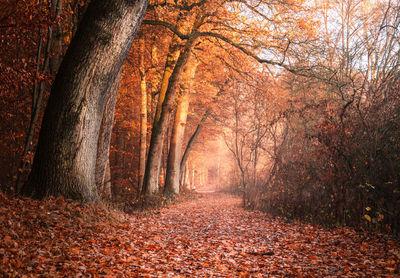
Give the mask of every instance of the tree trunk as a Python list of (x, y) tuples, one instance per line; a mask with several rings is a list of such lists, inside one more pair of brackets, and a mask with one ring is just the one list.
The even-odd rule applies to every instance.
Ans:
[(189, 190), (191, 189), (189, 174), (190, 172), (188, 165), (185, 167), (185, 171), (182, 173), (180, 174), (183, 176), (182, 181), (180, 185), (180, 190), (186, 189)]
[[(32, 106), (31, 119), (24, 147), (23, 153), (21, 159), (20, 168), (18, 172), (17, 177), (15, 189), (16, 189), (16, 193), (19, 193), (23, 184), (23, 178), (22, 176), (28, 166), (28, 164), (25, 160), (26, 157), (31, 150), (34, 137), (35, 133), (35, 129), (37, 124), (42, 107), (42, 101), (45, 88), (43, 80), (40, 82), (35, 84), (32, 95)], [(44, 61), (42, 69), (42, 73), (47, 73), (52, 59), (56, 58), (61, 60), (60, 53), (52, 56), (53, 32), (53, 27), (49, 25), (48, 30), (48, 36), (46, 49)], [(41, 28), (39, 28), (39, 45), (36, 60), (36, 75), (40, 74), (39, 73), (41, 56), (43, 43), (43, 36), (41, 33)], [(62, 9), (62, 0), (57, 0), (57, 3), (53, 0), (50, 8), (56, 19), (60, 16)], [(56, 71), (53, 71), (50, 67), (50, 73), (56, 73)], [(42, 6), (42, 1), (39, 1), (39, 5)]]
[(109, 164), (109, 153), (114, 117), (115, 108), (121, 77), (121, 70), (115, 80), (106, 103), (106, 106), (104, 110), (103, 117), (100, 129), (98, 141), (97, 152), (96, 168), (95, 173), (95, 178), (97, 189), (101, 196), (107, 198), (111, 198), (111, 195), (109, 195), (109, 191), (105, 187), (107, 164)]
[(194, 40), (190, 39), (186, 43), (184, 51), (180, 54), (172, 74), (169, 81), (168, 86), (162, 106), (160, 118), (157, 122), (157, 115), (154, 121), (151, 138), (147, 163), (145, 172), (143, 194), (148, 197), (154, 195), (158, 190), (158, 178), (160, 170), (161, 160), (162, 156), (163, 138), (168, 125), (168, 118), (173, 108), (173, 104), (175, 100), (176, 88), (184, 66), (187, 62), (189, 58)]
[[(176, 91), (176, 87), (184, 67), (189, 59), (193, 44), (197, 36), (193, 36), (187, 40), (184, 47), (183, 52), (179, 51), (179, 57), (168, 81), (167, 88), (166, 87), (165, 97), (161, 104), (160, 100), (159, 100), (152, 131), (146, 168), (142, 193), (143, 196), (149, 197), (158, 191), (158, 179), (160, 171), (164, 135), (168, 124), (168, 118), (171, 113), (175, 99)], [(197, 31), (203, 22), (203, 18), (198, 14), (197, 14), (191, 27), (191, 32)], [(187, 22), (183, 22), (183, 24), (187, 24)], [(183, 28), (186, 26), (178, 26)]]
[(112, 196), (112, 189), (111, 176), (110, 159), (107, 160), (107, 162), (104, 177), (104, 182), (103, 186), (104, 196), (108, 196), (111, 200)]
[[(187, 161), (191, 150), (197, 138), (201, 132), (202, 128), (203, 130), (204, 123), (207, 119), (211, 113), (211, 109), (207, 109), (207, 110), (200, 121), (195, 131), (190, 138), (187, 145), (184, 153), (182, 157), (182, 159), (180, 163), (180, 172), (183, 173), (187, 164)], [(180, 181), (182, 178), (183, 177), (180, 177)]]
[(186, 79), (181, 86), (181, 94), (178, 99), (176, 114), (172, 131), (171, 141), (168, 156), (166, 180), (164, 191), (165, 195), (172, 195), (179, 194), (180, 174), (181, 176), (180, 165), (182, 154), (182, 147), (188, 111), (189, 107), (190, 91), (191, 91), (198, 63), (193, 64), (195, 65), (189, 65), (186, 74), (187, 79)]
[(179, 194), (179, 180), (180, 168), (179, 170), (181, 155), (182, 147), (184, 131), (186, 123), (187, 115), (189, 104), (189, 96), (188, 92), (183, 92), (182, 96), (178, 100), (178, 105), (171, 138), (170, 149), (168, 155), (167, 167), (165, 187), (164, 188), (164, 194), (169, 195)]
[[(57, 72), (61, 62), (62, 58), (62, 44), (63, 38), (61, 22), (59, 21), (57, 24), (57, 26), (54, 31), (54, 45), (55, 55), (53, 55), (50, 61), (50, 70), (53, 74)], [(61, 14), (63, 7), (63, 0), (52, 0), (51, 3), (51, 13), (55, 15), (55, 19), (59, 19), (58, 18)]]
[(23, 190), (24, 194), (39, 198), (49, 195), (62, 195), (69, 198), (85, 201), (95, 201), (98, 197), (95, 176), (97, 149), (100, 127), (107, 98), (116, 78), (129, 51), (148, 4), (148, 0), (139, 0), (135, 1), (121, 0), (108, 1), (100, 0), (95, 0), (90, 3), (64, 58), (52, 87), (48, 104), (46, 108), (39, 137), (38, 145), (30, 178)]
[(142, 188), (145, 170), (146, 155), (147, 143), (147, 100), (146, 81), (146, 77), (144, 61), (145, 41), (144, 36), (140, 40), (140, 64), (139, 68), (141, 80), (141, 101), (140, 124), (140, 143), (139, 166), (138, 189), (139, 193)]
[[(172, 73), (173, 73), (175, 65), (180, 55), (180, 46), (178, 42), (179, 38), (175, 35), (172, 40), (167, 58), (163, 76), (156, 109), (153, 122), (153, 126), (151, 138), (156, 137), (156, 133), (158, 134), (154, 127), (158, 125), (160, 121), (162, 107), (168, 88)], [(164, 134), (160, 134), (160, 138), (151, 139), (149, 148), (152, 149), (152, 161), (149, 165), (149, 158), (148, 158), (146, 167), (143, 167), (146, 169), (151, 165), (152, 170), (148, 177), (145, 178), (147, 170), (145, 170), (142, 187), (142, 195), (147, 193), (144, 192), (148, 190), (153, 193), (158, 191), (161, 162), (162, 160)], [(156, 141), (160, 141), (160, 144), (153, 145), (151, 148), (151, 140)], [(146, 179), (146, 181), (149, 185), (144, 184)], [(150, 158), (150, 150), (148, 155)]]

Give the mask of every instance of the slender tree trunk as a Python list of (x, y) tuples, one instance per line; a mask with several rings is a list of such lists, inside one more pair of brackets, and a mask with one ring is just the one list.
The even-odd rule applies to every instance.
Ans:
[(218, 191), (220, 187), (220, 156), (218, 157), (217, 172), (217, 180), (216, 187), (216, 191)]
[[(161, 87), (159, 92), (159, 96), (156, 109), (154, 116), (152, 134), (151, 138), (156, 137), (157, 132), (153, 127), (158, 125), (160, 121), (162, 107), (168, 88), (169, 83), (176, 63), (180, 54), (180, 46), (178, 42), (179, 38), (175, 35), (172, 40), (167, 58), (163, 76), (161, 83)], [(164, 133), (156, 140), (162, 142), (152, 147), (152, 149), (154, 158), (152, 158), (152, 162), (150, 165), (147, 159), (146, 170), (149, 166), (152, 168), (151, 172), (147, 178), (145, 178), (147, 169), (145, 172), (142, 187), (142, 195), (147, 193), (144, 192), (147, 190), (152, 193), (150, 195), (158, 191), (160, 171), (162, 159)], [(146, 181), (149, 185), (145, 185)], [(152, 143), (150, 139), (150, 146)], [(150, 156), (150, 153), (147, 155)], [(149, 149), (151, 148), (149, 145)]]
[(177, 85), (183, 69), (189, 58), (194, 40), (190, 39), (186, 43), (184, 51), (180, 55), (170, 78), (164, 101), (163, 101), (160, 118), (157, 122), (155, 118), (152, 132), (149, 150), (144, 180), (143, 196), (144, 195), (148, 197), (154, 195), (158, 190), (158, 178), (160, 171), (161, 160), (162, 156), (163, 138), (168, 125), (168, 118), (172, 111), (175, 98)]
[[(183, 173), (187, 164), (187, 162), (190, 152), (192, 148), (203, 128), (205, 122), (208, 118), (211, 113), (212, 109), (208, 108), (204, 114), (197, 127), (195, 131), (190, 138), (184, 152), (180, 165), (180, 172)], [(213, 102), (213, 103), (217, 103), (218, 98), (224, 90), (224, 88), (221, 88), (215, 96)], [(182, 181), (182, 175), (179, 180)], [(226, 81), (225, 85), (229, 83)]]
[[(34, 89), (32, 95), (32, 106), (31, 119), (22, 155), (19, 172), (18, 171), (15, 189), (16, 189), (16, 193), (19, 193), (23, 184), (23, 176), (22, 178), (23, 173), (28, 166), (28, 164), (25, 160), (25, 158), (31, 150), (33, 139), (35, 134), (35, 130), (37, 123), (39, 119), (39, 115), (42, 107), (42, 101), (45, 87), (43, 81), (35, 84)], [(49, 25), (48, 30), (48, 36), (46, 50), (44, 59), (44, 63), (42, 69), (42, 73), (46, 73), (49, 71), (49, 67), (51, 60), (55, 58), (56, 54), (52, 56), (53, 32), (53, 27)], [(39, 27), (39, 45), (36, 60), (36, 75), (38, 75), (40, 68), (40, 63), (43, 44), (43, 35), (41, 34), (41, 30)], [(55, 19), (60, 16), (62, 9), (62, 0), (57, 0), (59, 3), (53, 2), (56, 0), (52, 0), (51, 11), (55, 16)], [(50, 70), (51, 74), (56, 72), (51, 69)], [(39, 1), (39, 5), (42, 6), (42, 1)]]
[(181, 172), (180, 169), (180, 165), (182, 154), (182, 146), (183, 142), (188, 110), (189, 108), (190, 91), (191, 91), (194, 80), (196, 70), (198, 64), (196, 63), (192, 65), (189, 63), (185, 74), (187, 78), (186, 79), (181, 86), (181, 94), (178, 98), (177, 108), (172, 133), (167, 165), (166, 181), (164, 191), (165, 195), (172, 195), (179, 194), (179, 188)]
[[(62, 43), (63, 39), (62, 32), (62, 27), (60, 21), (58, 21), (57, 25), (54, 31), (54, 44), (53, 49), (56, 53), (51, 57), (50, 62), (50, 70), (52, 73), (56, 73), (61, 63), (62, 57)], [(52, 14), (54, 14), (56, 20), (60, 16), (63, 8), (63, 0), (51, 0), (51, 6), (52, 4), (51, 10)]]
[(189, 107), (189, 96), (188, 92), (183, 92), (183, 95), (179, 97), (178, 101), (178, 105), (171, 138), (170, 149), (168, 155), (167, 165), (166, 180), (164, 190), (164, 194), (170, 195), (179, 194), (179, 187), (180, 163), (182, 147), (184, 131), (186, 123), (188, 107)]
[(185, 169), (184, 173), (182, 173), (183, 177), (183, 183), (182, 181), (181, 185), (180, 189), (182, 190), (185, 189), (189, 189), (190, 191), (191, 187), (190, 184), (189, 173), (190, 171), (188, 166), (186, 166)]
[[(195, 131), (190, 138), (186, 147), (180, 163), (180, 172), (183, 173), (187, 164), (187, 162), (190, 152), (191, 151), (193, 146), (202, 130), (205, 122), (211, 113), (211, 109), (207, 109), (207, 110), (200, 121)], [(182, 178), (183, 177), (180, 177), (180, 181)]]
[(191, 185), (192, 183), (192, 188), (195, 188), (196, 184), (196, 167), (195, 163), (192, 163), (192, 172), (191, 179), (192, 177)]
[[(109, 168), (109, 152), (112, 133), (114, 118), (115, 108), (121, 77), (121, 70), (117, 76), (111, 89), (106, 104), (104, 111), (102, 120), (98, 139), (96, 164), (95, 177), (96, 184), (98, 191), (102, 197), (111, 198), (109, 190), (105, 188), (107, 164)], [(109, 184), (106, 186), (110, 186)]]
[(140, 124), (140, 143), (139, 166), (139, 170), (138, 185), (139, 193), (142, 188), (145, 170), (146, 155), (147, 143), (147, 100), (146, 81), (146, 77), (144, 61), (145, 45), (145, 40), (143, 35), (140, 41), (140, 63), (139, 68), (141, 80), (141, 101)]
[(104, 184), (103, 186), (104, 196), (108, 196), (111, 200), (112, 196), (112, 191), (111, 174), (110, 159), (107, 160), (106, 168), (104, 176)]
[(148, 0), (117, 0), (111, 1), (93, 0), (90, 4), (67, 51), (52, 87), (48, 104), (45, 111), (32, 171), (28, 182), (23, 189), (24, 194), (39, 198), (49, 195), (62, 195), (69, 198), (85, 201), (92, 201), (98, 198), (95, 175), (98, 138), (106, 102), (110, 91), (126, 57), (129, 51), (148, 4)]

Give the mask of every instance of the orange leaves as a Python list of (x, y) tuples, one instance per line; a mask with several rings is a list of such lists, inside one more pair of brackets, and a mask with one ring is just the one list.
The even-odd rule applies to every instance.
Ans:
[(268, 275), (274, 277), (290, 276), (301, 277), (345, 276), (398, 277), (400, 252), (399, 243), (392, 241), (385, 241), (378, 237), (369, 237), (349, 229), (328, 230), (300, 223), (285, 223), (280, 219), (267, 218), (264, 213), (245, 211), (240, 206), (240, 200), (224, 195), (207, 195), (199, 200), (176, 204), (157, 213), (145, 213), (134, 216), (125, 216), (123, 221), (104, 217), (107, 211), (81, 206), (63, 199), (51, 199), (41, 202), (24, 199), (0, 199), (0, 218), (4, 224), (0, 229), (0, 273), (13, 276), (24, 277), (24, 275), (43, 276), (136, 277), (149, 277), (162, 276), (185, 277), (210, 276), (219, 277), (264, 277)]
[(72, 254), (78, 256), (80, 252), (80, 251), (79, 247), (72, 247), (70, 250)]
[(3, 239), (3, 242), (7, 245), (11, 245), (12, 241), (10, 236), (9, 235), (5, 235)]

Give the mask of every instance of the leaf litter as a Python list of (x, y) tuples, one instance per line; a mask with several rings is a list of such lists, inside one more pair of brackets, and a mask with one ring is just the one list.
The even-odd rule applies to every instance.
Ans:
[(174, 204), (158, 211), (140, 212), (129, 215), (115, 212), (99, 207), (84, 205), (60, 198), (51, 198), (41, 201), (22, 198), (8, 197), (0, 193), (0, 277), (7, 277), (339, 277), (400, 277), (400, 243), (386, 235), (361, 233), (349, 228), (329, 229), (298, 222), (288, 223), (282, 219), (270, 217), (261, 212), (243, 210), (240, 198), (224, 194), (206, 194), (197, 199)]

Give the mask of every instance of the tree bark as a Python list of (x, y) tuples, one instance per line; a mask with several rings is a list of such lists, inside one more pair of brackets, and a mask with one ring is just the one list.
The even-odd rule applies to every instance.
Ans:
[(188, 92), (183, 92), (182, 96), (179, 97), (177, 110), (173, 128), (170, 146), (170, 151), (169, 149), (167, 164), (166, 181), (164, 189), (164, 194), (168, 195), (172, 195), (179, 194), (179, 182), (180, 168), (179, 170), (182, 147), (184, 131), (186, 123), (188, 107), (189, 107), (189, 96)]
[(155, 194), (158, 190), (158, 178), (160, 170), (161, 160), (162, 154), (163, 138), (168, 125), (168, 118), (172, 111), (174, 102), (176, 97), (176, 88), (183, 69), (189, 58), (194, 40), (191, 39), (186, 42), (185, 48), (182, 53), (180, 53), (179, 57), (169, 81), (168, 86), (162, 106), (160, 118), (157, 122), (155, 118), (152, 132), (149, 150), (144, 180), (143, 194), (145, 197), (149, 197)]
[(104, 179), (103, 188), (104, 196), (109, 196), (110, 200), (112, 197), (112, 191), (111, 174), (110, 159), (108, 158), (106, 166), (104, 175)]
[[(178, 42), (179, 38), (175, 35), (172, 40), (167, 58), (160, 89), (159, 94), (157, 105), (154, 117), (153, 124), (152, 134), (151, 138), (155, 137), (157, 132), (153, 127), (159, 124), (161, 115), (162, 107), (168, 88), (172, 73), (173, 73), (175, 65), (181, 53), (180, 46)], [(152, 147), (153, 155), (154, 157), (151, 163), (147, 162), (146, 169), (150, 166), (152, 168), (151, 172), (147, 178), (146, 176), (146, 170), (143, 179), (142, 188), (141, 192), (143, 193), (147, 190), (154, 192), (158, 191), (159, 177), (160, 169), (161, 165), (163, 148), (164, 134), (161, 134), (159, 140), (162, 143), (156, 145)], [(149, 150), (151, 147), (151, 140), (150, 145)], [(145, 184), (147, 181), (148, 185)]]
[[(103, 197), (107, 198), (111, 198), (110, 192), (106, 187), (106, 178), (107, 164), (109, 168), (109, 154), (114, 118), (115, 108), (121, 77), (121, 70), (117, 76), (111, 89), (106, 104), (104, 111), (101, 125), (98, 139), (97, 154), (95, 176), (96, 185), (99, 193)], [(112, 185), (107, 184), (108, 188)]]
[(182, 147), (187, 117), (189, 106), (190, 92), (192, 88), (196, 70), (198, 64), (191, 65), (188, 62), (188, 68), (185, 74), (187, 78), (181, 85), (181, 94), (178, 98), (177, 108), (172, 133), (167, 165), (166, 181), (164, 190), (164, 194), (169, 195), (174, 195), (179, 194), (179, 188), (181, 171), (180, 170), (180, 165), (182, 154)]
[(139, 68), (141, 79), (141, 101), (140, 124), (140, 143), (139, 166), (139, 171), (138, 186), (139, 192), (143, 186), (143, 182), (145, 170), (146, 155), (147, 145), (147, 100), (146, 81), (146, 77), (144, 61), (145, 43), (144, 36), (140, 40), (140, 64)]
[[(201, 131), (203, 128), (205, 122), (211, 113), (211, 109), (207, 109), (207, 110), (200, 121), (195, 131), (190, 138), (186, 147), (180, 163), (180, 173), (183, 173), (185, 170), (187, 163), (188, 158), (191, 150), (197, 138), (201, 132)], [(182, 180), (182, 177), (180, 177), (180, 180)]]
[[(197, 138), (201, 132), (203, 128), (205, 122), (211, 114), (212, 110), (211, 108), (208, 108), (204, 114), (197, 127), (195, 131), (190, 138), (183, 154), (180, 166), (180, 171), (181, 173), (185, 172), (185, 170), (190, 152)], [(212, 103), (216, 103), (219, 97), (224, 91), (224, 86), (218, 92), (215, 96)], [(228, 80), (227, 80), (224, 85), (228, 84)], [(181, 174), (180, 181), (182, 181), (182, 176)]]
[(132, 42), (141, 23), (149, 0), (117, 0), (111, 1), (95, 0), (90, 3), (64, 58), (52, 87), (48, 104), (45, 111), (32, 171), (28, 182), (23, 189), (23, 194), (41, 198), (48, 195), (62, 195), (69, 198), (85, 201), (95, 201), (98, 197), (95, 176), (97, 149), (100, 127), (106, 102), (110, 91), (115, 79), (119, 72), (132, 44)]
[[(58, 22), (56, 27), (54, 31), (54, 48), (55, 54), (51, 57), (50, 62), (50, 70), (53, 74), (57, 72), (61, 62), (62, 58), (62, 40), (63, 42), (62, 26), (60, 22)], [(63, 7), (63, 0), (51, 0), (51, 13), (55, 15), (55, 16), (56, 21), (61, 14)]]
[[(35, 133), (35, 129), (39, 119), (39, 115), (42, 108), (42, 101), (45, 88), (43, 80), (35, 84), (32, 95), (32, 106), (31, 119), (21, 159), (20, 166), (18, 170), (17, 178), (15, 187), (16, 193), (19, 193), (23, 184), (23, 174), (28, 166), (29, 165), (25, 160), (26, 157), (31, 150), (34, 137)], [(53, 27), (48, 25), (48, 36), (45, 54), (44, 61), (42, 69), (42, 73), (47, 73), (49, 69), (52, 59), (61, 55), (57, 54), (52, 57), (53, 32)], [(36, 60), (36, 75), (40, 74), (39, 73), (41, 56), (43, 44), (43, 36), (41, 33), (41, 28), (39, 28), (39, 45)], [(60, 16), (62, 9), (62, 0), (57, 0), (57, 3), (53, 0), (50, 8), (56, 19)], [(56, 73), (51, 68), (50, 69), (50, 73)], [(42, 1), (39, 1), (39, 6), (42, 6)], [(62, 59), (59, 56), (58, 59)]]

